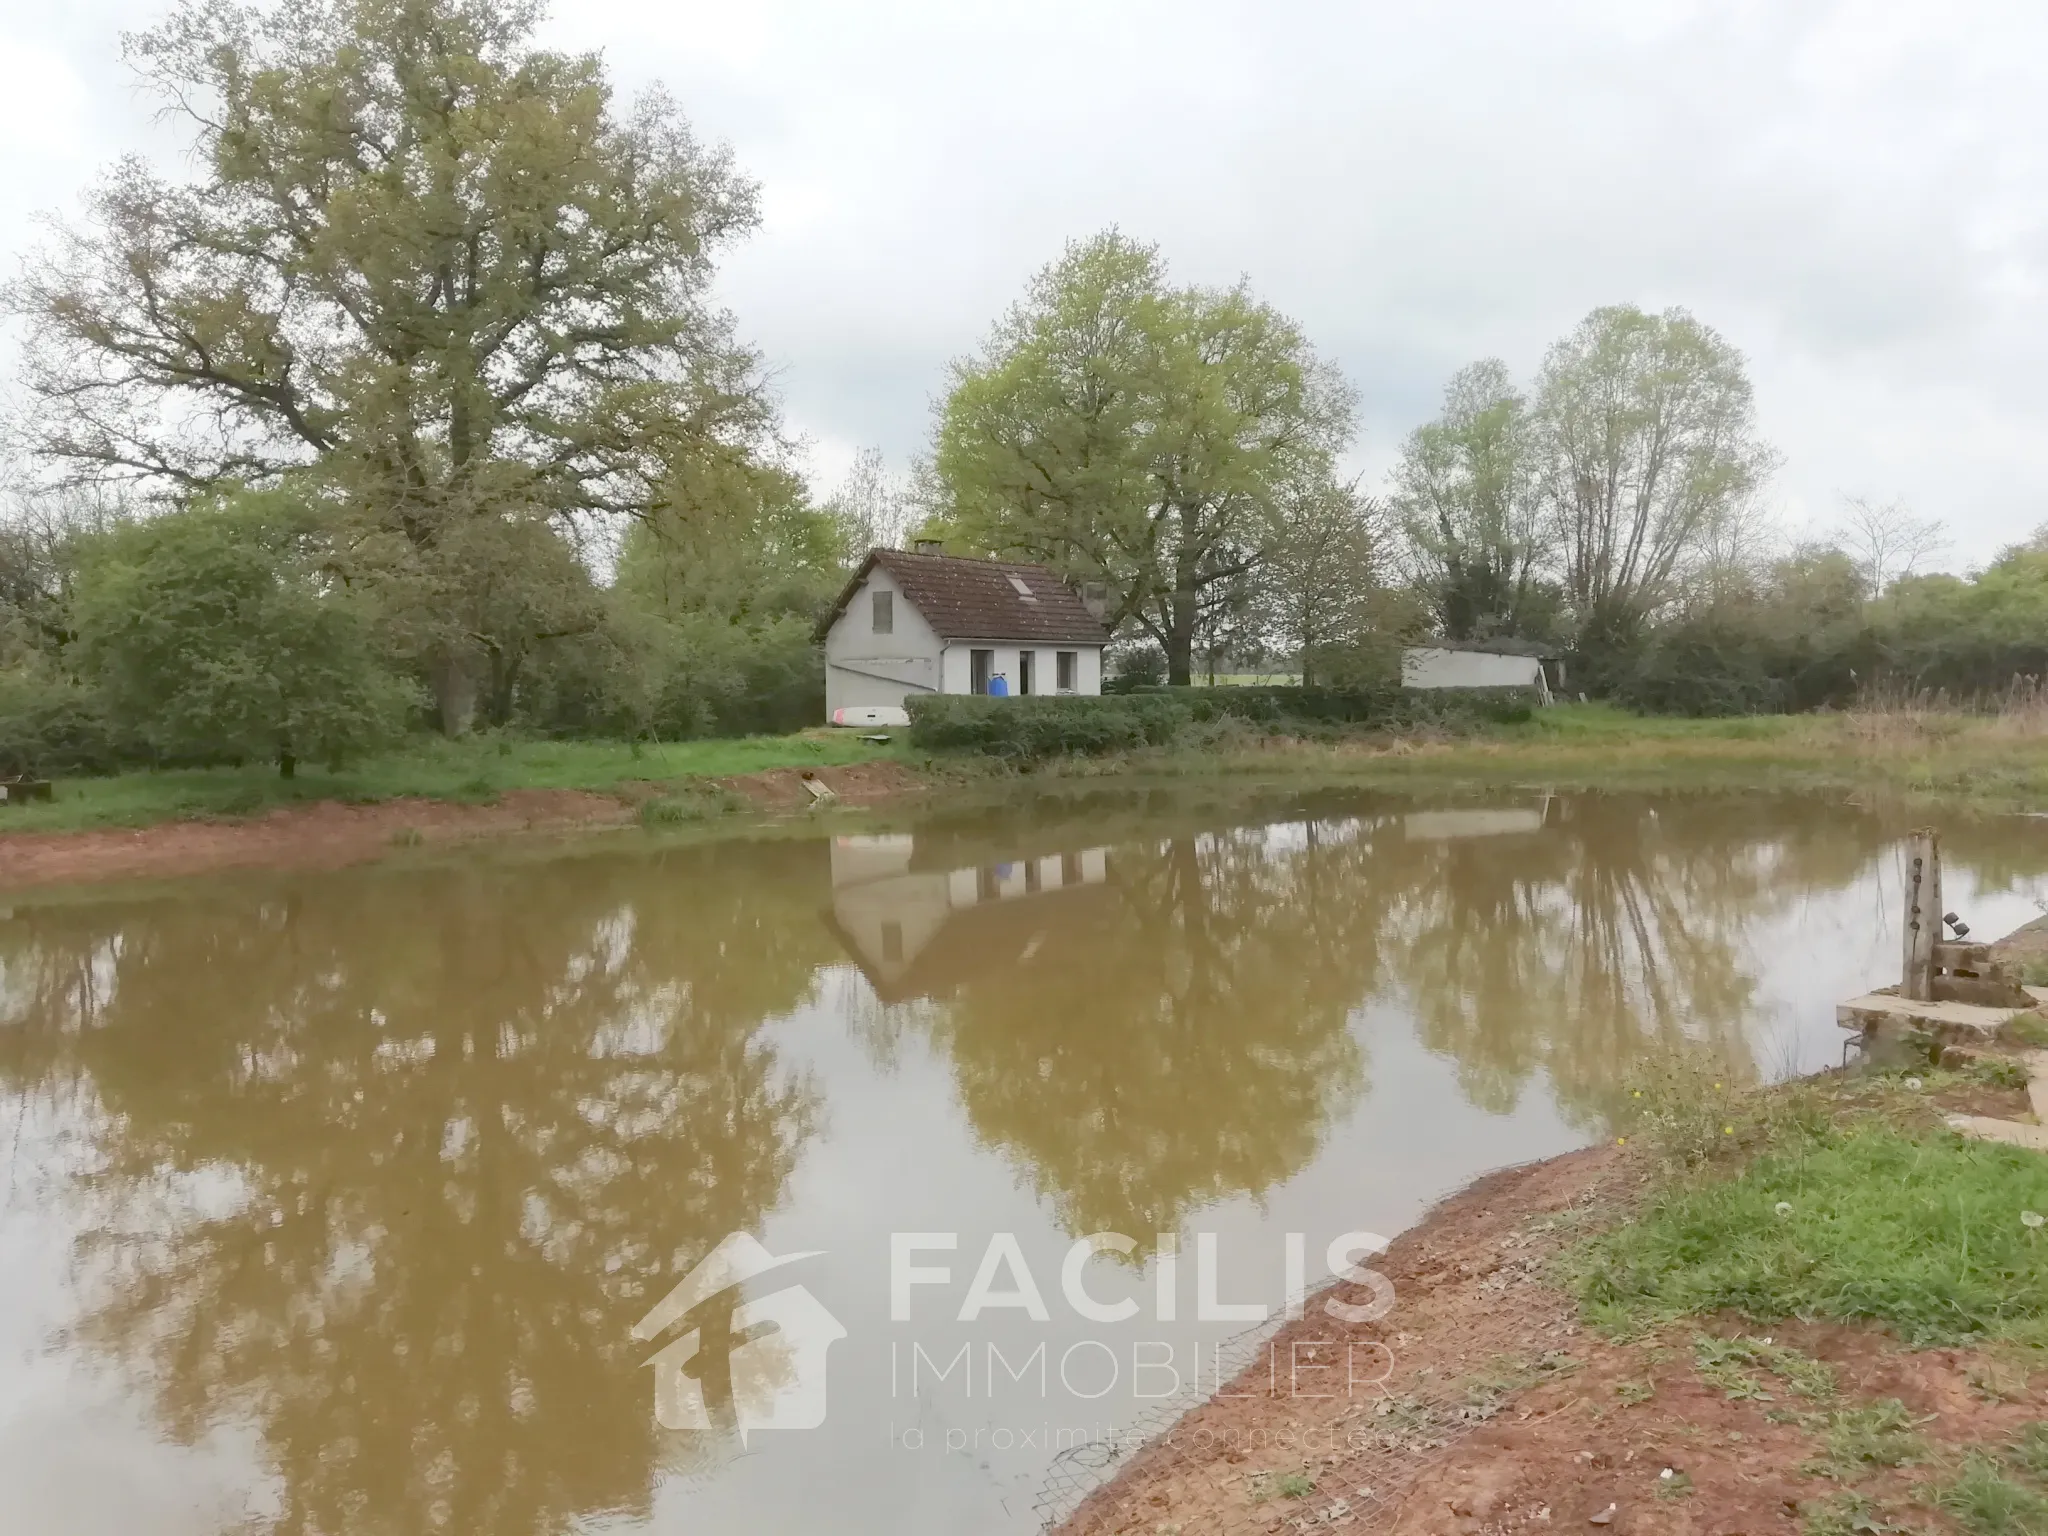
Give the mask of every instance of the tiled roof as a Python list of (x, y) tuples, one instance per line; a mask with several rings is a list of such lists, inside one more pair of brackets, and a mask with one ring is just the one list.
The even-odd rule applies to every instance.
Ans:
[(1077, 594), (1044, 566), (890, 550), (873, 550), (819, 626), (820, 636), (837, 619), (877, 565), (884, 569), (939, 637), (950, 640), (1030, 641), (1093, 645), (1106, 644), (1109, 637), (1100, 622), (1089, 613)]

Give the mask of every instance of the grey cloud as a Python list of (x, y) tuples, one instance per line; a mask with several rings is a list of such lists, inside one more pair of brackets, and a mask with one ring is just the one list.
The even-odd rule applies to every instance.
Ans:
[[(626, 88), (663, 79), (708, 138), (725, 139), (766, 190), (764, 228), (727, 260), (721, 293), (772, 361), (794, 424), (821, 443), (821, 463), (873, 442), (901, 461), (922, 444), (946, 360), (973, 348), (1030, 275), (1068, 240), (1113, 223), (1160, 244), (1183, 277), (1223, 283), (1242, 274), (1294, 315), (1361, 388), (1366, 432), (1358, 462), (1377, 470), (1463, 362), (1496, 354), (1527, 377), (1548, 344), (1597, 303), (1686, 304), (1751, 354), (1765, 428), (1787, 456), (1776, 491), (1789, 517), (1826, 517), (1838, 490), (1902, 496), (1955, 524), (1959, 554), (1979, 558), (2048, 515), (2048, 452), (2032, 429), (2048, 406), (2040, 359), (2048, 339), (2048, 14), (2021, 0), (1928, 6), (1903, 0), (1786, 4), (1779, 0), (1450, 0), (1440, 5), (1041, 0), (1000, 5), (818, 0), (586, 0), (558, 8), (548, 35), (572, 47), (601, 47)], [(37, 200), (144, 131), (112, 37), (157, 7), (86, 0), (57, 19), (0, 21), (0, 37), (31, 37), (68, 58), (87, 94), (81, 148), (30, 181)], [(0, 248), (24, 243), (23, 198), (0, 194)]]

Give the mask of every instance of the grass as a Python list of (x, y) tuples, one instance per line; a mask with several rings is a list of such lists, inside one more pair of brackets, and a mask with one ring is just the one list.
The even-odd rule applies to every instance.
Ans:
[(2014, 1479), (1996, 1457), (1980, 1450), (1967, 1456), (1958, 1474), (1935, 1490), (1935, 1502), (1969, 1536), (2048, 1536), (2048, 1496)]
[(1918, 1422), (1904, 1404), (1893, 1398), (1837, 1411), (1825, 1428), (1825, 1451), (1812, 1470), (1845, 1483), (1857, 1480), (1875, 1468), (1901, 1467), (1924, 1460), (1930, 1451), (1927, 1442), (1918, 1432)]
[(1833, 1494), (1825, 1501), (1804, 1503), (1800, 1507), (1802, 1536), (1875, 1536), (1904, 1529), (1883, 1519), (1878, 1505), (1865, 1495), (1851, 1492)]
[[(2033, 1152), (1962, 1139), (1943, 1128), (1924, 1107), (1941, 1074), (1927, 1074), (1919, 1093), (1885, 1076), (1797, 1082), (1733, 1101), (1674, 1072), (1630, 1099), (1660, 1176), (1636, 1217), (1576, 1248), (1567, 1269), (1591, 1321), (1624, 1337), (1686, 1318), (1726, 1311), (1761, 1323), (1789, 1317), (1881, 1323), (1915, 1344), (1955, 1344), (1997, 1339), (2048, 1345), (2048, 1229), (2027, 1225), (2026, 1214), (2048, 1211), (2048, 1160)], [(1740, 1389), (1747, 1366), (1773, 1363), (1767, 1356), (1705, 1344), (1701, 1364), (1725, 1376), (1724, 1389)]]
[[(2048, 710), (1971, 714), (1904, 707), (1823, 715), (1699, 720), (1636, 716), (1604, 704), (1571, 704), (1540, 710), (1526, 723), (1485, 727), (1456, 738), (1419, 734), (1274, 742), (1245, 727), (1212, 731), (1197, 744), (1102, 758), (1058, 761), (1036, 769), (1038, 778), (1206, 778), (1441, 790), (1539, 784), (1551, 789), (1720, 788), (1790, 792), (1841, 788), (1997, 810), (2048, 806)], [(904, 745), (874, 746), (853, 733), (816, 730), (788, 736), (655, 744), (531, 741), (487, 734), (455, 742), (426, 737), (335, 771), (303, 763), (296, 779), (283, 781), (270, 766), (152, 772), (59, 781), (55, 800), (0, 811), (0, 832), (142, 825), (181, 818), (247, 816), (280, 806), (321, 800), (376, 801), (405, 796), (484, 802), (511, 788), (557, 788), (608, 791), (640, 780), (663, 784), (792, 766), (826, 766), (906, 754)], [(963, 757), (957, 777), (1003, 779), (1011, 770), (993, 762)]]
[(1041, 772), (1082, 777), (1142, 772), (1179, 777), (1211, 775), (1314, 776), (1326, 782), (1384, 786), (1483, 787), (1537, 783), (1552, 789), (1736, 788), (1784, 792), (1845, 789), (1996, 810), (2048, 807), (2048, 716), (2039, 711), (1984, 715), (1907, 709), (1702, 720), (1637, 716), (1604, 704), (1568, 704), (1537, 711), (1527, 723), (1486, 727), (1463, 736), (1231, 743), (1054, 764)]
[(2034, 1477), (2048, 1479), (2048, 1421), (2031, 1423), (2023, 1429), (2010, 1449), (2009, 1455), (2013, 1463)]
[(1535, 1384), (1571, 1374), (1580, 1368), (1580, 1363), (1563, 1351), (1550, 1351), (1530, 1361), (1504, 1355), (1489, 1361), (1487, 1366), (1460, 1381), (1469, 1417), (1480, 1419), (1492, 1417), (1512, 1397)]
[[(1780, 1385), (1794, 1396), (1816, 1403), (1832, 1403), (1839, 1389), (1834, 1368), (1799, 1351), (1764, 1340), (1743, 1337), (1725, 1338), (1703, 1334), (1693, 1337), (1695, 1371), (1702, 1381), (1722, 1391), (1730, 1401), (1774, 1401)], [(1769, 1389), (1759, 1371), (1767, 1372), (1777, 1380)]]
[[(1910, 1346), (1999, 1346), (1986, 1363), (2039, 1361), (2048, 1341), (2048, 1228), (2028, 1225), (2027, 1213), (2048, 1211), (2048, 1160), (2033, 1152), (1969, 1141), (1949, 1133), (1928, 1102), (1940, 1090), (2011, 1079), (2007, 1064), (1993, 1060), (1954, 1070), (1920, 1068), (1917, 1087), (1897, 1073), (1834, 1074), (1735, 1097), (1677, 1064), (1650, 1075), (1630, 1094), (1631, 1130), (1648, 1172), (1644, 1195), (1625, 1220), (1583, 1240), (1564, 1258), (1562, 1278), (1576, 1290), (1587, 1321), (1622, 1339), (1670, 1342), (1666, 1329), (1691, 1317), (1779, 1324), (1791, 1319), (1878, 1324)], [(2048, 1536), (2048, 1420), (1977, 1436), (1950, 1419), (1921, 1415), (1897, 1398), (1861, 1399), (1830, 1364), (1768, 1338), (1697, 1331), (1690, 1341), (1695, 1376), (1731, 1401), (1761, 1404), (1769, 1421), (1800, 1426), (1816, 1443), (1801, 1473), (1836, 1485), (1834, 1493), (1799, 1504), (1803, 1536), (1862, 1536), (1923, 1528), (1898, 1522), (1904, 1498), (1941, 1511), (1963, 1536)], [(1650, 1386), (1625, 1380), (1618, 1389), (1626, 1403), (1647, 1401)]]
[[(395, 750), (362, 759), (338, 771), (303, 762), (295, 779), (281, 779), (274, 766), (129, 772), (106, 778), (61, 780), (53, 800), (0, 811), (0, 831), (53, 831), (105, 826), (140, 826), (173, 819), (250, 816), (282, 806), (328, 800), (364, 803), (409, 796), (486, 803), (509, 789), (619, 790), (638, 781), (664, 785), (780, 768), (842, 765), (890, 755), (892, 748), (864, 742), (855, 733), (820, 731), (785, 736), (662, 743), (557, 742), (484, 735), (458, 740), (418, 738)], [(704, 813), (700, 794), (650, 800), (671, 810), (652, 813), (652, 820), (691, 820)]]

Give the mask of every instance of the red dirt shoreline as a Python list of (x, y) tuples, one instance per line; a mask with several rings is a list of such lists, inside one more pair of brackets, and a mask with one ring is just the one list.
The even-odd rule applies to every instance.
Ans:
[(409, 797), (369, 803), (322, 802), (281, 808), (247, 819), (177, 820), (136, 828), (104, 828), (50, 832), (0, 832), (0, 889), (140, 878), (162, 878), (235, 869), (284, 868), (328, 869), (369, 862), (402, 847), (450, 844), (531, 834), (569, 834), (633, 826), (644, 802), (681, 787), (714, 786), (742, 799), (752, 809), (770, 813), (803, 810), (812, 803), (805, 776), (827, 786), (840, 803), (857, 806), (893, 800), (924, 786), (922, 781), (899, 764), (882, 762), (798, 771), (793, 768), (671, 785), (646, 782), (611, 793), (563, 789), (508, 789), (488, 804)]
[[(1348, 1325), (1323, 1313), (1323, 1296), (1355, 1304), (1371, 1299), (1365, 1288), (1342, 1283), (1311, 1302), (1224, 1391), (1184, 1413), (1066, 1516), (1055, 1536), (1264, 1536), (1338, 1529), (1398, 1536), (1523, 1536), (1584, 1530), (1592, 1536), (1797, 1536), (1822, 1527), (1807, 1523), (1835, 1499), (1866, 1499), (1886, 1514), (1854, 1529), (1953, 1532), (1957, 1527), (1925, 1503), (1926, 1466), (1861, 1468), (1852, 1492), (1818, 1468), (1827, 1446), (1816, 1405), (1771, 1376), (1754, 1398), (1701, 1377), (1696, 1339), (1762, 1335), (1834, 1368), (1841, 1406), (1899, 1400), (1943, 1455), (2005, 1440), (2048, 1415), (2041, 1374), (1985, 1350), (1909, 1348), (1878, 1328), (1790, 1323), (1769, 1330), (1708, 1318), (1624, 1345), (1584, 1331), (1572, 1299), (1550, 1282), (1551, 1260), (1632, 1202), (1646, 1175), (1633, 1150), (1605, 1145), (1488, 1175), (1438, 1206), (1371, 1265), (1395, 1285), (1396, 1303), (1382, 1321)], [(1347, 1359), (1365, 1348), (1382, 1364), (1352, 1370), (1364, 1388), (1344, 1383)], [(1313, 1381), (1346, 1385), (1313, 1397)]]

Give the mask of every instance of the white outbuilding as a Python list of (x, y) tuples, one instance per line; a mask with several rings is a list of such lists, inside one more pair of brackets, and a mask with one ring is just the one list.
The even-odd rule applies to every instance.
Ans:
[(1109, 638), (1098, 616), (1077, 592), (1043, 565), (879, 549), (869, 553), (818, 628), (824, 651), (827, 720), (840, 725), (898, 725), (906, 721), (905, 700), (919, 692), (1022, 696), (1041, 694), (1097, 695), (1101, 692), (1103, 651)]
[(1418, 689), (1532, 688), (1545, 704), (1552, 702), (1553, 688), (1563, 686), (1562, 667), (1554, 648), (1540, 643), (1511, 639), (1441, 640), (1405, 647), (1402, 656), (1402, 686)]

